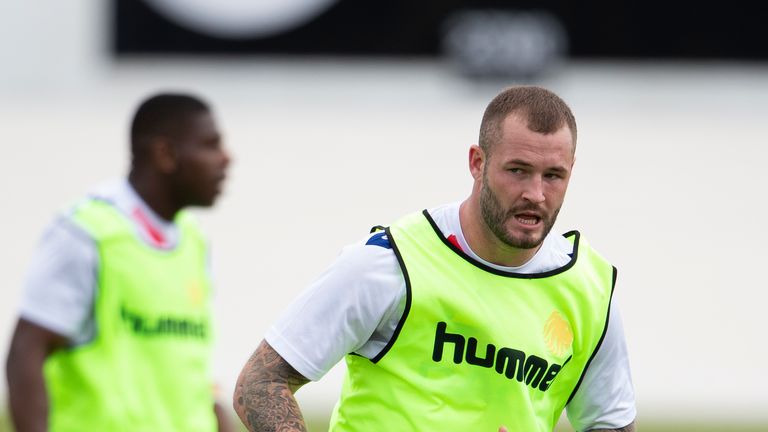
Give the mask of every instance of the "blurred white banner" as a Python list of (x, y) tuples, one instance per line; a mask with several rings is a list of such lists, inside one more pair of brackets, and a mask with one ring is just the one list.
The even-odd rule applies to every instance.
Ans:
[(159, 12), (176, 23), (194, 30), (213, 36), (235, 39), (272, 36), (295, 28), (309, 21), (329, 8), (337, 0), (219, 0), (214, 2), (207, 0), (145, 0)]

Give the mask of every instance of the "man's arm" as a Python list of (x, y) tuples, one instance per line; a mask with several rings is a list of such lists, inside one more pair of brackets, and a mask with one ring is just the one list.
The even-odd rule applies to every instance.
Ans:
[(575, 430), (595, 431), (614, 430), (633, 431), (636, 417), (635, 400), (629, 364), (629, 357), (624, 334), (620, 311), (613, 298), (607, 330), (603, 341), (584, 375), (580, 386), (567, 406), (568, 419)]
[(628, 425), (624, 427), (616, 429), (594, 429), (587, 432), (635, 432), (635, 422), (633, 421)]
[(294, 394), (298, 389), (309, 381), (284, 360), (266, 341), (262, 341), (241, 372), (239, 376), (233, 400), (234, 408), (241, 420), (251, 432), (273, 431), (290, 432), (306, 432), (306, 425)]
[(214, 412), (216, 417), (217, 423), (217, 432), (234, 432), (236, 431), (235, 427), (231, 418), (231, 414), (226, 410), (225, 410), (223, 404), (222, 406), (217, 400), (214, 404)]
[[(635, 421), (626, 426), (621, 428), (615, 429), (594, 429), (587, 432), (635, 432)], [(499, 432), (508, 432), (508, 429), (504, 426), (500, 427)]]
[(20, 317), (11, 340), (6, 366), (11, 417), (16, 431), (21, 432), (46, 432), (48, 425), (48, 400), (43, 373), (43, 365), (47, 357), (55, 350), (66, 345), (66, 338)]

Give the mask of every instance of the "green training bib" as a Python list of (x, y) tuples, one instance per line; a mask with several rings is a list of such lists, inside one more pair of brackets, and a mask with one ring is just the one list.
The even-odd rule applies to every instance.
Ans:
[(331, 421), (331, 431), (399, 431), (474, 431), (497, 432), (500, 425), (506, 425), (511, 432), (551, 432), (581, 380), (585, 370), (604, 336), (615, 275), (614, 268), (586, 244), (576, 231), (567, 237), (575, 244), (572, 260), (564, 267), (543, 274), (510, 274), (493, 269), (475, 261), (445, 239), (428, 213), (424, 212), (404, 217), (386, 230), (399, 261), (406, 283), (406, 309), (391, 342), (373, 361), (351, 353), (346, 359), (348, 368), (340, 399)]

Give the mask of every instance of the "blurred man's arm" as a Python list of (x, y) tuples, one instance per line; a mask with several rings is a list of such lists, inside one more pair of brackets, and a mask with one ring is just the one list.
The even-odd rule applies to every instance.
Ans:
[(233, 401), (235, 410), (243, 423), (247, 426), (248, 430), (254, 432), (269, 431), (302, 432), (307, 431), (303, 416), (294, 395), (297, 390), (309, 381), (284, 360), (266, 341), (262, 341), (241, 372), (237, 383)]
[(48, 398), (43, 373), (43, 366), (46, 358), (55, 350), (66, 345), (66, 338), (22, 318), (18, 322), (11, 341), (6, 366), (11, 416), (16, 432), (46, 432), (48, 425)]
[(236, 431), (233, 419), (231, 417), (230, 411), (227, 409), (220, 403), (217, 400), (214, 404), (214, 412), (216, 416), (217, 422), (217, 428), (218, 432), (234, 432)]

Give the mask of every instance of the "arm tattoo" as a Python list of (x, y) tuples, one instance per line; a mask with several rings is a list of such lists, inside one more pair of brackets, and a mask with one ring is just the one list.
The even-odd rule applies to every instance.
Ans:
[(294, 393), (309, 380), (304, 377), (285, 361), (265, 340), (260, 345), (251, 357), (242, 371), (238, 380), (234, 397), (234, 406), (237, 413), (240, 418), (252, 432), (307, 432), (302, 414), (294, 397)]

